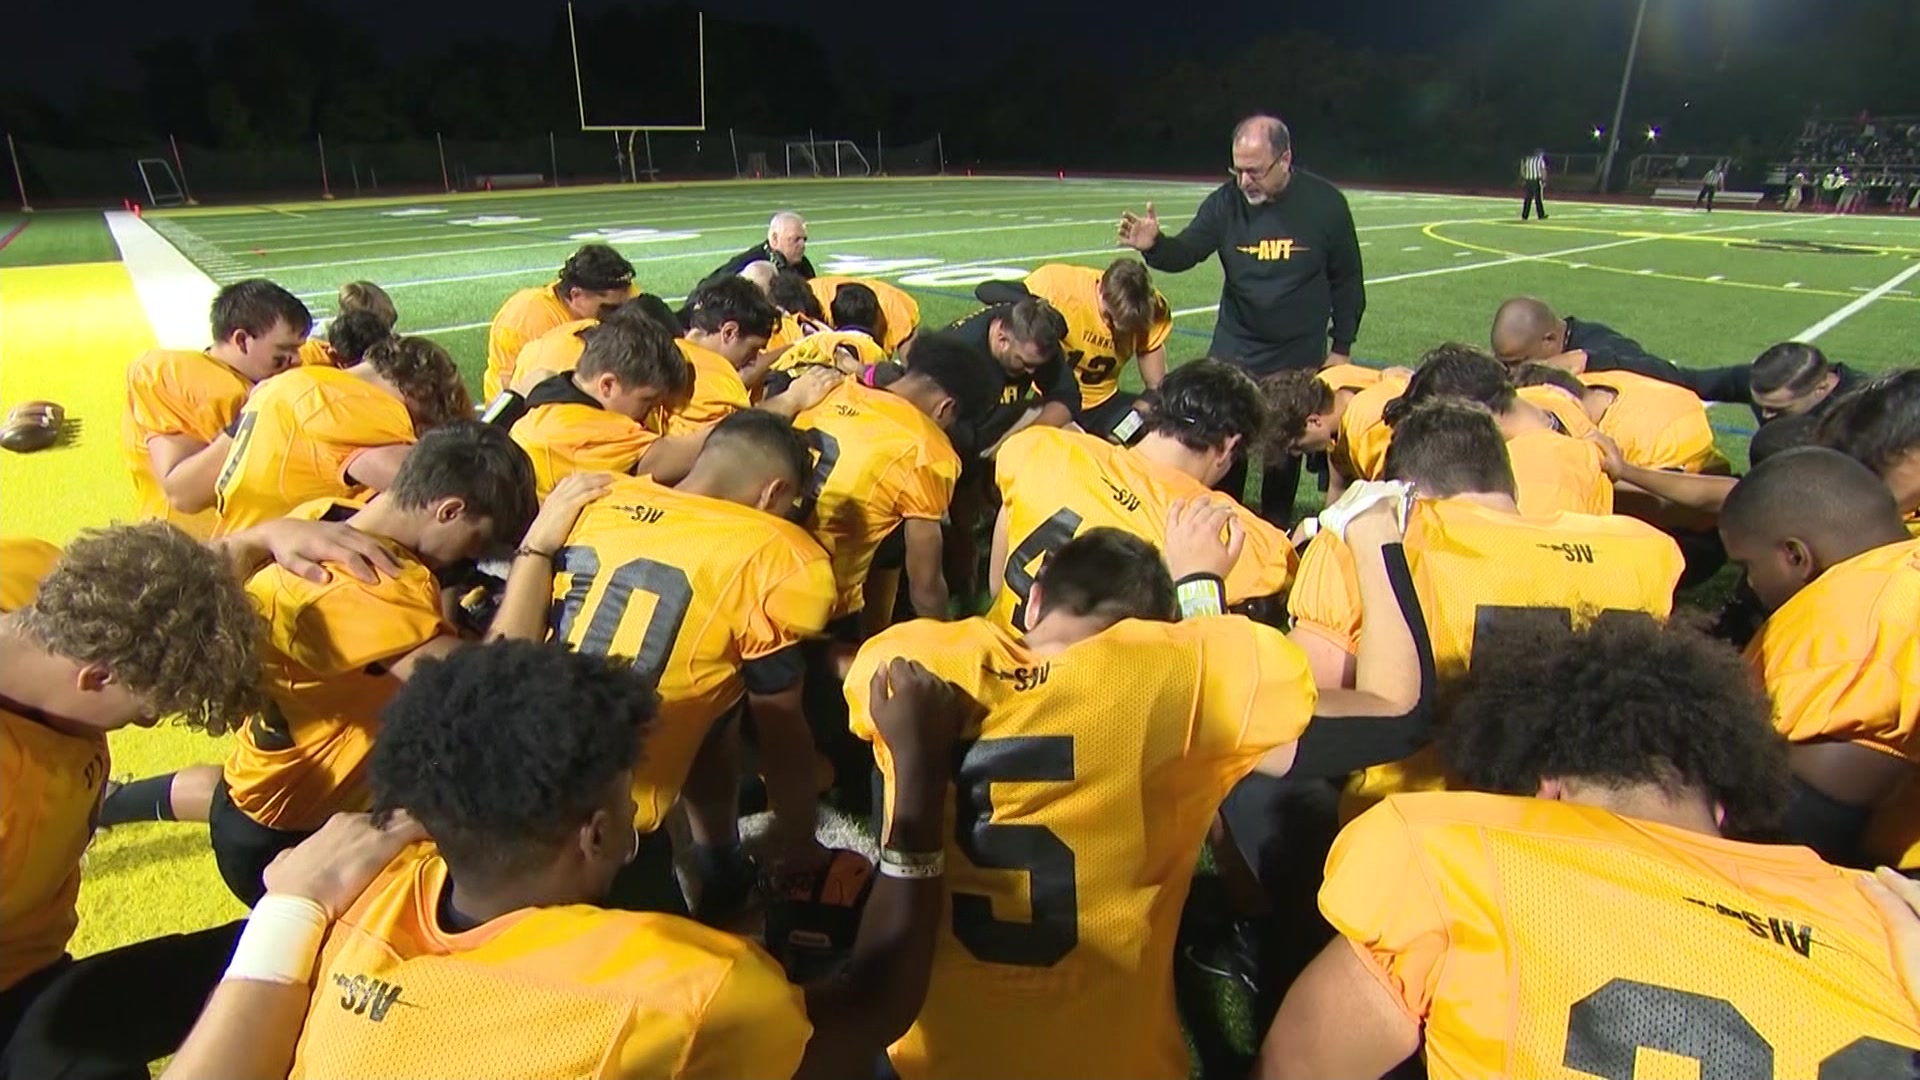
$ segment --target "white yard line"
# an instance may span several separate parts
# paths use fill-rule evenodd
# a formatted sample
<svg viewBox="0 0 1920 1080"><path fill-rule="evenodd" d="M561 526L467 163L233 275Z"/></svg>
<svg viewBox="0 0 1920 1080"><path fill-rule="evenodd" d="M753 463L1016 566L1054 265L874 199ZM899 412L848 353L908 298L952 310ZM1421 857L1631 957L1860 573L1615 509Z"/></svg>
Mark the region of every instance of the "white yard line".
<svg viewBox="0 0 1920 1080"><path fill-rule="evenodd" d="M1857 299L1850 302L1796 335L1790 340L1811 343L1865 308L1894 290L1920 272L1920 262L1900 272Z"/></svg>
<svg viewBox="0 0 1920 1080"><path fill-rule="evenodd" d="M444 209L448 218L484 214L523 214L542 211L563 214L641 209L693 209L724 214L749 211L770 216L775 208L790 206L808 214L841 209L885 206L891 198L883 189L852 190L821 197L802 195L790 188L771 186L749 197L718 197L684 190L660 191L633 190L601 193L572 193L565 190L487 200L458 200L426 194L408 205ZM371 225L401 227L418 226L427 219L388 218L385 212L406 207L396 202L362 207L348 203L299 223L289 223L264 210L223 217L173 218L177 222L195 222L207 239L231 242L272 234L294 236L333 233L349 223L358 228ZM992 203L1005 200L1127 198L1136 192L1079 184L1059 185L1056 181L1050 190L1026 189L985 192L955 187L916 196L913 201L928 204ZM1170 196L1203 198L1206 191L1172 192Z"/></svg>
<svg viewBox="0 0 1920 1080"><path fill-rule="evenodd" d="M188 225L190 219L169 219L171 223L198 233L203 240L224 245L243 246L274 240L297 240L335 236L348 226L356 233L375 232L374 243L399 242L402 234L423 238L447 235L449 220L485 215L540 216L536 224L549 228L606 225L611 216L645 217L660 210L667 214L635 223L648 226L661 221L705 221L740 218L764 223L771 213L771 200L717 202L709 204L698 199L655 199L624 198L618 202L519 204L472 209L451 203L436 207L447 212L425 217L393 218L357 215L314 225L255 232L246 228L229 231L213 230L204 225ZM1062 202L1085 201L1085 191L1003 191L993 195L962 194L921 201L921 213L954 213L1076 209ZM811 218L840 211L888 208L870 193L858 201L796 204ZM270 248L277 252L347 246L343 243ZM993 208L986 205L1009 200L1033 204ZM363 215L378 215L378 211L368 208Z"/></svg>
<svg viewBox="0 0 1920 1080"><path fill-rule="evenodd" d="M884 279L902 277L925 271L963 269L982 266L1037 264L1055 260L1112 254L1118 252L1118 248L1098 248L965 261L932 267L924 266L880 272L866 276ZM469 330L489 326L491 320L423 329L407 329L404 333L425 336ZM669 305L681 303L685 296L661 297Z"/></svg>
<svg viewBox="0 0 1920 1080"><path fill-rule="evenodd" d="M288 266L261 266L253 269L260 277L284 273L391 262L454 258L477 254L528 249L577 247L577 241L563 240L480 247L470 247L430 253L384 256ZM966 235L1025 229L1048 229L1110 223L1110 218L1094 219L929 231L916 233L845 238L814 239L810 244L815 250L844 245L926 237ZM703 235L759 232L764 226L754 225L704 230ZM883 215L859 219L843 219L839 222L905 220L924 216L923 215ZM740 245L736 243L726 248L700 254L722 257L739 252ZM695 253L685 256L666 256L629 260L637 264L669 258L689 257ZM626 243L615 240L613 247L645 247L646 241Z"/></svg>
<svg viewBox="0 0 1920 1080"><path fill-rule="evenodd" d="M401 235L384 235L368 239L266 248L267 255L444 240L463 235L478 237L493 234L542 234L568 229L583 232L654 229L663 232L692 232L702 234L764 230L767 214L757 211L722 213L673 214L654 217L639 212L616 220L607 212L594 217L558 219L536 218L513 227L457 226L444 223L430 231ZM946 208L936 205L898 213L841 218L826 216L809 217L809 225L817 227L880 221L915 220L933 217L998 216L1026 216L1028 220L1044 220L1047 214L1027 215L1026 211L1079 209L1055 204L1030 204L986 211L970 207ZM408 254L385 256L389 259L444 257L444 252L432 255ZM558 248L583 241L568 238L544 241ZM260 266L263 275L295 267ZM466 248L470 252L539 245ZM366 262L375 260L362 258L350 262Z"/></svg>
<svg viewBox="0 0 1920 1080"><path fill-rule="evenodd" d="M894 234L815 241L809 246L817 250L861 244L920 239L930 237L1024 231L1108 223L1106 218L1058 223L1014 224L966 229ZM553 272L550 267L542 266L395 282L383 281L380 285L389 291L400 288L420 287L479 280L546 275L549 279ZM737 246L629 259L636 266L698 258L706 259L723 258L737 253ZM990 265L1015 259L973 260L959 264L942 264L942 269L952 266ZM329 289L296 294L303 299L331 297L336 291ZM926 270L936 268L921 266L914 270Z"/></svg>
<svg viewBox="0 0 1920 1080"><path fill-rule="evenodd" d="M219 286L151 227L144 219L128 212L107 212L104 219L117 245L143 309L161 348L198 349L205 347L209 336L208 311Z"/></svg>
<svg viewBox="0 0 1920 1080"><path fill-rule="evenodd" d="M1542 253L1519 255L1484 262L1444 266L1366 279L1367 286L1473 271L1523 262L1547 260L1576 254L1622 247L1681 236L1707 235L1772 227L1791 223L1791 219L1677 233L1651 235ZM1216 312L1218 304L1174 311L1173 318Z"/></svg>

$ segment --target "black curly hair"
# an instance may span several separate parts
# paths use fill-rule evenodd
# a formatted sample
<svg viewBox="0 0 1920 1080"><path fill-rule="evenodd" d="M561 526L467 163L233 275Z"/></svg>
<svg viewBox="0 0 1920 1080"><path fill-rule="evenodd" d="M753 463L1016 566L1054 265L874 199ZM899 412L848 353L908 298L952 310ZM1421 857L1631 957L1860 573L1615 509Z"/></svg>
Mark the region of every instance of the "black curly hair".
<svg viewBox="0 0 1920 1080"><path fill-rule="evenodd" d="M972 424L985 417L997 406L1004 381L1000 368L984 353L946 333L930 333L917 338L907 363L907 374L928 380L954 400L959 421Z"/></svg>
<svg viewBox="0 0 1920 1080"><path fill-rule="evenodd" d="M1148 434L1162 434L1177 441L1184 447L1197 452L1217 451L1235 436L1241 437L1235 452L1241 455L1263 438L1269 416L1267 402L1258 385L1238 367L1218 360L1204 359L1178 367L1166 377L1160 388L1158 405L1145 427Z"/></svg>
<svg viewBox="0 0 1920 1080"><path fill-rule="evenodd" d="M1474 652L1501 658L1497 664L1483 663L1467 674L1438 743L1453 769L1475 789L1531 796L1545 778L1574 778L1610 787L1653 785L1673 794L1696 793L1724 808L1723 834L1753 838L1771 835L1785 807L1790 790L1785 741L1772 727L1769 701L1737 651L1679 620L1665 625L1637 612L1605 612L1575 631L1561 611L1542 610L1503 626L1477 629Z"/></svg>
<svg viewBox="0 0 1920 1080"><path fill-rule="evenodd" d="M460 877L495 882L542 867L607 800L613 783L638 762L640 740L658 712L658 698L650 681L621 659L574 653L561 644L502 641L463 648L440 660L423 663L383 710L384 726L370 759L372 805L377 822L403 809L422 824Z"/></svg>
<svg viewBox="0 0 1920 1080"><path fill-rule="evenodd" d="M1401 396L1387 403L1383 412L1383 420L1391 426L1407 415L1415 405L1438 396L1462 397L1485 406L1496 415L1506 414L1515 400L1515 388L1504 366L1481 350L1465 344L1450 342L1436 347L1424 355L1413 377Z"/></svg>
<svg viewBox="0 0 1920 1080"><path fill-rule="evenodd" d="M812 291L807 278L792 269L777 272L769 289L769 296L777 307L787 314L804 315L818 321L825 321L826 315L816 294Z"/></svg>
<svg viewBox="0 0 1920 1080"><path fill-rule="evenodd" d="M380 313L369 310L355 310L341 313L330 322L327 329L327 343L339 367L349 367L361 362L372 348L393 338L393 324Z"/></svg>
<svg viewBox="0 0 1920 1080"><path fill-rule="evenodd" d="M779 313L768 296L749 280L735 276L726 276L699 285L688 299L688 327L707 333L718 333L729 322L736 323L741 334L751 337L768 338L772 335L779 321Z"/></svg>
<svg viewBox="0 0 1920 1080"><path fill-rule="evenodd" d="M859 282L847 282L840 285L833 295L830 309L833 325L838 329L854 328L865 331L876 339L884 337L886 327L883 309L877 295L871 287Z"/></svg>
<svg viewBox="0 0 1920 1080"><path fill-rule="evenodd" d="M609 244L590 243L584 245L568 258L558 274L557 295L564 300L570 291L576 288L588 292L606 292L630 288L635 275L634 266Z"/></svg>
<svg viewBox="0 0 1920 1080"><path fill-rule="evenodd" d="M1920 448L1920 367L1885 373L1837 398L1823 411L1812 432L1812 441L1850 456L1883 477Z"/></svg>
<svg viewBox="0 0 1920 1080"><path fill-rule="evenodd" d="M644 322L665 329L671 337L680 337L685 330L678 317L662 298L650 293L641 293L601 316L602 324L621 322L635 323Z"/></svg>
<svg viewBox="0 0 1920 1080"><path fill-rule="evenodd" d="M1527 362L1518 365L1513 369L1512 379L1516 387L1543 386L1552 386L1573 394L1578 399L1583 399L1589 388L1576 376L1569 372L1545 363Z"/></svg>

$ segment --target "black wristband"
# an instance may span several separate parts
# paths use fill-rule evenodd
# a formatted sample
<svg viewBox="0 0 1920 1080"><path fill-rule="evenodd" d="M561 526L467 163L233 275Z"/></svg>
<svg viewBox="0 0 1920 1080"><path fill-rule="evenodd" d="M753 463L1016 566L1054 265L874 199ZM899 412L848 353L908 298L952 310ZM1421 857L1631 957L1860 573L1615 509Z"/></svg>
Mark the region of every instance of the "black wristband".
<svg viewBox="0 0 1920 1080"><path fill-rule="evenodd" d="M509 429L528 411L525 398L515 391L509 389L503 391L486 406L480 417L483 423Z"/></svg>
<svg viewBox="0 0 1920 1080"><path fill-rule="evenodd" d="M1213 574L1201 572L1188 575L1176 581L1176 592L1182 620L1225 614L1227 609L1224 582L1222 578Z"/></svg>

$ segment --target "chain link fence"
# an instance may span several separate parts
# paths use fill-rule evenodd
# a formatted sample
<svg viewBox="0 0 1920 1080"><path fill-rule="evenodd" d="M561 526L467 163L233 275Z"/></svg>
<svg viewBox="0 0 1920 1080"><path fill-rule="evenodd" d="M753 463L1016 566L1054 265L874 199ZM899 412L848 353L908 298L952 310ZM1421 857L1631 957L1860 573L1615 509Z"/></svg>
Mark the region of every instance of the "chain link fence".
<svg viewBox="0 0 1920 1080"><path fill-rule="evenodd" d="M854 140L807 132L781 137L718 129L700 133L628 131L551 133L533 138L490 140L442 138L371 142L320 135L304 144L235 149L205 147L161 137L142 144L79 149L23 140L12 144L22 201L38 206L168 202L176 184L182 198L215 203L277 199L338 198L695 179L938 174L944 170L943 141L938 137L890 146L878 131Z"/></svg>

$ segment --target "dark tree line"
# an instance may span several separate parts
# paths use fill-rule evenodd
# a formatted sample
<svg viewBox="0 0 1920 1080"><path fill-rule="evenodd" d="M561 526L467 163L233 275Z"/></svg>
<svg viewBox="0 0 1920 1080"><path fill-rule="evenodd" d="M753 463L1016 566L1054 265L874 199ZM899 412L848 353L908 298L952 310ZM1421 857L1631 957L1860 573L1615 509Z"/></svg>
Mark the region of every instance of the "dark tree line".
<svg viewBox="0 0 1920 1080"><path fill-rule="evenodd" d="M873 57L799 29L707 17L709 126L780 135L814 129L824 136L918 138L942 131L952 160L981 166L1210 172L1225 165L1226 128L1253 108L1279 111L1293 124L1302 162L1335 174L1429 180L1499 179L1525 149L1601 150L1586 131L1609 118L1626 45L1617 9L1586 1L1516 4L1473 32L1415 53L1371 51L1304 33L1260 37L1189 55L1137 40L1108 49L1066 48L1049 39L1020 44L995 64L951 69L944 84L900 86L874 75ZM315 0L260 0L249 25L211 40L172 37L140 50L138 81L130 88L91 86L62 108L31 87L0 88L0 123L24 140L76 147L139 145L169 132L185 143L228 150L265 149L309 140L314 133L362 142L424 138L514 139L572 130L579 124L564 11L537 41L505 41L452 36L438 49L388 62L373 30L342 19ZM1761 157L1784 145L1809 113L1920 112L1920 79L1912 78L1910 43L1920 39L1920 7L1909 0L1852 0L1804 12L1805 33L1749 25L1751 4L1654 4L1626 119L1627 152L1639 152L1638 131L1657 123L1665 147ZM649 15L614 10L581 22L582 39L627 44L635 66L657 61Z"/></svg>

